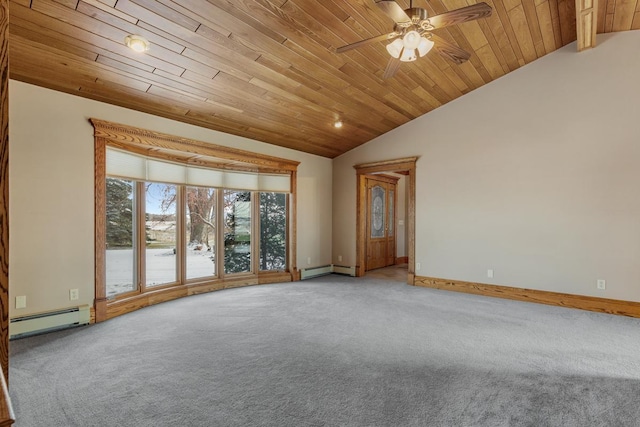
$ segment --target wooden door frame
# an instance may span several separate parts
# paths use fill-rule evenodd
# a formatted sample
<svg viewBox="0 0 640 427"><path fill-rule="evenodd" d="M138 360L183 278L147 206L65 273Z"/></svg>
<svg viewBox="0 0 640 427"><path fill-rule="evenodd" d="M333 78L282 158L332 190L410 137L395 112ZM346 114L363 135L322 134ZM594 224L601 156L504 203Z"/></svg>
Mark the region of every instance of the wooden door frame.
<svg viewBox="0 0 640 427"><path fill-rule="evenodd" d="M366 198L367 194L366 185L366 175L384 172L401 172L406 174L408 178L407 185L407 205L406 218L407 232L408 268L407 283L413 285L415 278L415 209L416 165L418 157L411 157L398 159L355 165L357 179L356 184L357 191L356 204L356 277L365 275L366 257L365 229L366 225Z"/></svg>

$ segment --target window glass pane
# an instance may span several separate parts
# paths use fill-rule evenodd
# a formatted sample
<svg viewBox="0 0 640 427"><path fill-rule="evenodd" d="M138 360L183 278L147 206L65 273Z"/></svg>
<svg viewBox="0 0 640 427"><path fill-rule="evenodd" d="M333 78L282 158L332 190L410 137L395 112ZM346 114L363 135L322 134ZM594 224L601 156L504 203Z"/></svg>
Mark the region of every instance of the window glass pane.
<svg viewBox="0 0 640 427"><path fill-rule="evenodd" d="M108 298L121 293L136 290L135 269L135 255L134 251L135 239L135 225L134 204L135 185L134 181L112 178L106 178L106 293Z"/></svg>
<svg viewBox="0 0 640 427"><path fill-rule="evenodd" d="M145 250L146 268L146 286L154 286L176 282L176 245L177 241L176 214L176 203L177 189L176 185L156 183L145 183L145 208L145 228L146 246Z"/></svg>
<svg viewBox="0 0 640 427"><path fill-rule="evenodd" d="M394 233L395 224L394 219L394 201L395 195L393 190L389 190L389 213L388 222L389 226L388 235L393 237Z"/></svg>
<svg viewBox="0 0 640 427"><path fill-rule="evenodd" d="M225 247L224 272L229 273L251 272L251 192L243 191L224 190L224 229Z"/></svg>
<svg viewBox="0 0 640 427"><path fill-rule="evenodd" d="M286 235L287 225L286 194L282 193L260 193L260 261L259 259L260 270L286 270Z"/></svg>
<svg viewBox="0 0 640 427"><path fill-rule="evenodd" d="M371 216L371 238L378 238L385 237L385 190L383 187L375 185L371 191L371 204L370 208Z"/></svg>
<svg viewBox="0 0 640 427"><path fill-rule="evenodd" d="M216 192L214 188L194 187L186 187L186 278L190 279L211 276L215 275L215 247L216 243L215 222L215 208Z"/></svg>

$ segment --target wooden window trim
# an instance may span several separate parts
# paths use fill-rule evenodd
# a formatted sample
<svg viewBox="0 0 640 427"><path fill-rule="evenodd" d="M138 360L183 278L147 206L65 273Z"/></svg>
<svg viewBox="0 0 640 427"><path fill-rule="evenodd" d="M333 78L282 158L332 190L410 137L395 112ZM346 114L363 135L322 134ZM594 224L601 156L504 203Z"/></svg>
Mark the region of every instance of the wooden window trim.
<svg viewBox="0 0 640 427"><path fill-rule="evenodd" d="M95 245L95 297L94 301L95 321L100 322L151 305L190 295L228 288L300 280L300 273L297 268L296 251L296 234L297 169L299 162L175 136L97 119L91 117L90 121L94 128L94 143ZM145 291L139 285L138 292L127 293L112 301L106 298L106 255L104 249L106 245L106 147L117 148L161 160L196 166L245 172L289 174L291 190L288 195L289 231L288 246L288 272L262 272L255 268L254 272L207 278L203 280L184 280L184 266L181 260L178 270L180 280L177 284L162 286ZM221 245L216 244L216 251L222 251ZM221 272L222 265L217 265L217 273ZM218 226L218 233L222 232Z"/></svg>
<svg viewBox="0 0 640 427"><path fill-rule="evenodd" d="M90 121L94 128L94 137L103 139L110 147L117 148L149 157L172 162L218 169L225 169L248 172L273 173L288 173L295 172L300 162L251 152L243 150L161 133L107 121L91 118Z"/></svg>

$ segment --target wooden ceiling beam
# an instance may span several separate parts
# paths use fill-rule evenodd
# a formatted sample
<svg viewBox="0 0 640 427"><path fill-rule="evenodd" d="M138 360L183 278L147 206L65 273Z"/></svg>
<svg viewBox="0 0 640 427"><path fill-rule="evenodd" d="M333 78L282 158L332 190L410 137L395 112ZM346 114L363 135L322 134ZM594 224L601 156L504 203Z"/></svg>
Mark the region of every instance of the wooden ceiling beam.
<svg viewBox="0 0 640 427"><path fill-rule="evenodd" d="M576 0L576 19L577 41L577 48L578 52L595 47L596 43L598 4L598 0Z"/></svg>

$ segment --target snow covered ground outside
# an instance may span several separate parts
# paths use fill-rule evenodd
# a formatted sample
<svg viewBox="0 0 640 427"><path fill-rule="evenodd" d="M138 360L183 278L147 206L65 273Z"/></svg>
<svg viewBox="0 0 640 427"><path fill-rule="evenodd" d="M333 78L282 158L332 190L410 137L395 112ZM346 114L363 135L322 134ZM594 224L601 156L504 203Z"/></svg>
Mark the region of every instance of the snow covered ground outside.
<svg viewBox="0 0 640 427"><path fill-rule="evenodd" d="M132 249L108 249L106 253L106 279L107 297L121 293L131 291L135 289L133 282L134 260ZM146 248L147 286L155 286L176 281L176 257L172 248L164 249L150 249ZM211 258L212 252L188 248L187 253L187 278L207 277L213 275L215 266Z"/></svg>

